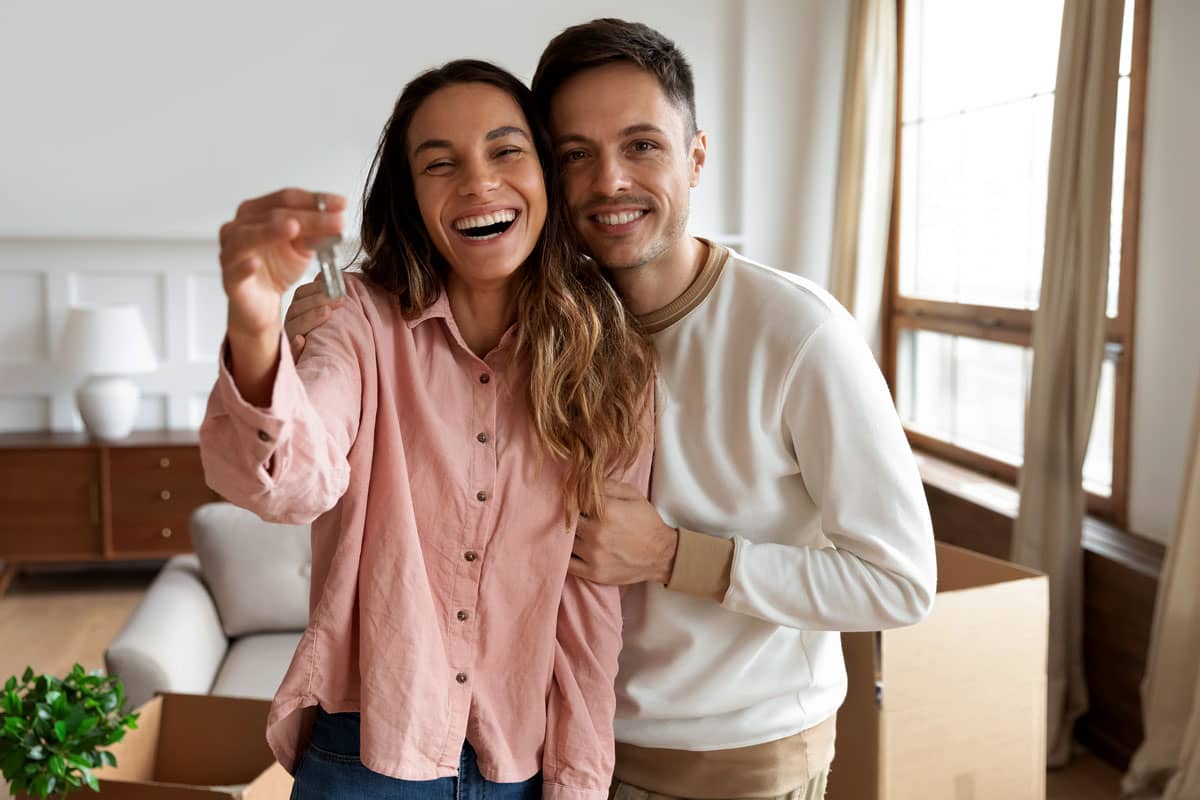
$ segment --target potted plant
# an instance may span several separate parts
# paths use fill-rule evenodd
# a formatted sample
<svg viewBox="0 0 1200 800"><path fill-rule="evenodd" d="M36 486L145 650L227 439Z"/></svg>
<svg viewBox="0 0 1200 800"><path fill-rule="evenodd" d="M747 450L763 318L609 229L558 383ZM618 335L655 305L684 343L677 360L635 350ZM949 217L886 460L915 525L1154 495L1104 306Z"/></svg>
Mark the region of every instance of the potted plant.
<svg viewBox="0 0 1200 800"><path fill-rule="evenodd" d="M137 714L126 713L123 687L117 676L106 676L100 669L89 673L76 663L70 673L62 679L46 675L37 675L28 667L20 679L11 676L4 685L3 706L3 726L0 730L0 770L14 795L26 794L43 799L52 794L64 797L70 792L83 786L100 791L93 771L97 768L116 765L116 758L104 748L122 740L127 729L136 728Z"/></svg>

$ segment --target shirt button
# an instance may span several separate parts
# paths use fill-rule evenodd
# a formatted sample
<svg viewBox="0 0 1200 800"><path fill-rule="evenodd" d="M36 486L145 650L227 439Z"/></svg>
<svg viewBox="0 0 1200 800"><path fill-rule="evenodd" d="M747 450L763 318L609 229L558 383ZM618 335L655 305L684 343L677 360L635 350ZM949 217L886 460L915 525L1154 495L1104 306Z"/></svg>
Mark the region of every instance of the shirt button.
<svg viewBox="0 0 1200 800"><path fill-rule="evenodd" d="M467 551L464 555L465 560L468 562L474 562L477 558L477 554L473 551Z"/></svg>
<svg viewBox="0 0 1200 800"><path fill-rule="evenodd" d="M469 613L465 610L459 610L456 616L459 621L466 621L469 617Z"/></svg>
<svg viewBox="0 0 1200 800"><path fill-rule="evenodd" d="M465 684L467 681L467 674L459 672L456 676L456 681L460 684Z"/></svg>
<svg viewBox="0 0 1200 800"><path fill-rule="evenodd" d="M481 502L487 501L488 495L486 491L479 491L476 496L477 500Z"/></svg>
<svg viewBox="0 0 1200 800"><path fill-rule="evenodd" d="M486 432L481 432L476 437L479 442L485 444L487 443L489 437Z"/></svg>
<svg viewBox="0 0 1200 800"><path fill-rule="evenodd" d="M259 430L257 433L259 440L263 442L268 442L271 438L267 432L263 430Z"/></svg>
<svg viewBox="0 0 1200 800"><path fill-rule="evenodd" d="M479 380L481 384L488 384L490 381L490 376L485 373L479 376Z"/></svg>

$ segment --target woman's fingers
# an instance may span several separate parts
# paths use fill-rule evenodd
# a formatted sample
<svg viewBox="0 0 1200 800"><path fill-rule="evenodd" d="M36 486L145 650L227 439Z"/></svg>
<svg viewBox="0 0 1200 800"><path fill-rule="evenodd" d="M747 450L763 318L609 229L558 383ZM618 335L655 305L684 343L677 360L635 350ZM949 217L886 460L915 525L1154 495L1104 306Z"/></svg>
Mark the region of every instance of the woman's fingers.
<svg viewBox="0 0 1200 800"><path fill-rule="evenodd" d="M232 222L222 226L220 233L221 252L220 259L223 266L240 263L257 251L267 246L285 244L299 235L301 231L300 222L284 216L270 221L257 223Z"/></svg>
<svg viewBox="0 0 1200 800"><path fill-rule="evenodd" d="M237 215L238 219L256 219L275 209L284 209L296 211L318 211L323 203L325 213L340 214L348 207L347 199L339 194L327 192L315 192L292 187L279 190L266 195L244 201L238 208Z"/></svg>

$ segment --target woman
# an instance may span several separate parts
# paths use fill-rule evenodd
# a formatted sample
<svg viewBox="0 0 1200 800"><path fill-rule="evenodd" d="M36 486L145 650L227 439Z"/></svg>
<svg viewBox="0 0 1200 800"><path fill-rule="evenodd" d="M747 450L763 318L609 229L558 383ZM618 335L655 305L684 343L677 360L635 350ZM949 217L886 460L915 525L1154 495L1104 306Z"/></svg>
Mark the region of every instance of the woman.
<svg viewBox="0 0 1200 800"><path fill-rule="evenodd" d="M606 798L612 763L613 682L620 637L619 593L566 575L578 514L601 512L599 486L609 476L647 486L650 454L649 351L601 274L577 255L568 236L549 141L535 123L529 91L510 74L484 62L458 61L421 75L405 88L382 135L363 200L363 277L347 275L347 296L292 364L280 326L281 295L309 268L311 241L340 232L346 201L338 196L287 190L245 202L221 231L223 282L228 298L228 332L219 374L201 430L201 450L210 487L270 520L312 523L313 564L310 621L273 703L266 736L280 762L296 776L295 797L455 797L474 792L508 797Z"/></svg>

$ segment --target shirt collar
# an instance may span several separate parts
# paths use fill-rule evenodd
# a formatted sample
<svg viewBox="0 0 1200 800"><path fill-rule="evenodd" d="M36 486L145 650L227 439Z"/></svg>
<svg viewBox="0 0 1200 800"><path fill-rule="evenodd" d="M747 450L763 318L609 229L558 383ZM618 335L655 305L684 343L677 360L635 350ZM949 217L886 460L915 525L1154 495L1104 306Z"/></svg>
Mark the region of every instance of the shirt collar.
<svg viewBox="0 0 1200 800"><path fill-rule="evenodd" d="M443 287L440 291L437 300L424 309L419 315L413 318L406 320L409 329L413 329L418 325L428 320L439 318L445 319L453 317L452 316L447 294Z"/></svg>

